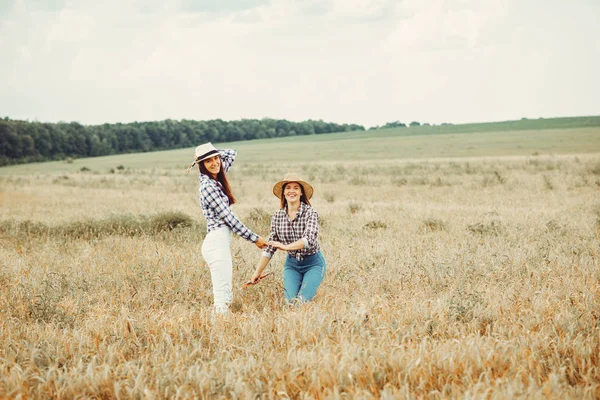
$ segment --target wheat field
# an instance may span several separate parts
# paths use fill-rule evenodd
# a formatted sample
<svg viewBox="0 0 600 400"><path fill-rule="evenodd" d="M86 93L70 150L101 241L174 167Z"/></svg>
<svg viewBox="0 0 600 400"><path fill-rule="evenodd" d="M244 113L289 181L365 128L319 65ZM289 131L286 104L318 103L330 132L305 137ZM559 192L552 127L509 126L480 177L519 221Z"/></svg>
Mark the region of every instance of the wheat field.
<svg viewBox="0 0 600 400"><path fill-rule="evenodd" d="M232 316L212 321L210 274L199 252L206 228L196 199L197 177L171 165L93 167L93 160L76 160L77 170L2 174L0 185L0 397L21 398L498 398L600 398L600 153L574 154L404 159L329 160L258 162L239 161L231 171L230 182L238 201L234 212L252 229L266 236L271 215L279 205L270 188L287 170L299 170L316 188L313 206L320 212L320 242L328 265L325 278L313 303L291 307L284 305L282 282L283 254L277 253L266 270L275 273L253 288L239 289L252 273L261 251L237 237L231 242L234 261L234 299Z"/></svg>

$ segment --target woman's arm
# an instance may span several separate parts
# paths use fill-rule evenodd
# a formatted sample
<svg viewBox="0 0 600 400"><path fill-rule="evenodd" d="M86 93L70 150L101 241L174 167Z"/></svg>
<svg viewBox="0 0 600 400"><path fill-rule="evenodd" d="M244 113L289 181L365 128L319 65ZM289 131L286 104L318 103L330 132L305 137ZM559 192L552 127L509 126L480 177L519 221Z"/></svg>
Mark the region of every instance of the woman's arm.
<svg viewBox="0 0 600 400"><path fill-rule="evenodd" d="M312 248L317 246L318 240L319 225L318 222L318 214L315 210L311 208L307 216L306 224L302 239L304 240L304 244L305 248Z"/></svg>
<svg viewBox="0 0 600 400"><path fill-rule="evenodd" d="M250 282L254 282L261 276L262 272L268 264L274 253L276 252L277 248L270 246L265 247L257 265L255 271L250 280ZM278 241L279 239L277 233L277 213L275 213L271 219L270 234L269 232L268 240L274 243L279 243Z"/></svg>
<svg viewBox="0 0 600 400"><path fill-rule="evenodd" d="M312 248L317 245L318 233L319 228L318 223L318 213L311 209L311 211L307 213L306 224L302 238L292 243L286 245L278 241L274 241L269 238L269 246L286 251L298 250L306 248Z"/></svg>
<svg viewBox="0 0 600 400"><path fill-rule="evenodd" d="M277 233L277 213L275 213L271 219L270 231L269 235L267 239L268 242L278 242L279 240ZM264 247L263 255L269 259L273 256L277 249L276 247L268 245L265 249Z"/></svg>
<svg viewBox="0 0 600 400"><path fill-rule="evenodd" d="M223 168L225 173L227 173L233 164L236 158L237 152L236 150L230 149L219 149L219 154L221 158Z"/></svg>
<svg viewBox="0 0 600 400"><path fill-rule="evenodd" d="M263 271L269 263L270 259L263 254L260 258L255 271L250 280L250 282L254 283L261 275Z"/></svg>
<svg viewBox="0 0 600 400"><path fill-rule="evenodd" d="M271 241L271 239L268 243L269 246L282 250L287 251L299 250L305 248L305 240L306 239L302 238L297 241L286 245L278 241Z"/></svg>
<svg viewBox="0 0 600 400"><path fill-rule="evenodd" d="M207 202L209 207L213 209L216 215L221 219L237 234L241 237L253 243L259 242L257 246L260 244L260 248L266 247L266 242L255 233L245 226L233 213L220 196L220 189L214 184L206 182L208 183L200 185L201 197Z"/></svg>

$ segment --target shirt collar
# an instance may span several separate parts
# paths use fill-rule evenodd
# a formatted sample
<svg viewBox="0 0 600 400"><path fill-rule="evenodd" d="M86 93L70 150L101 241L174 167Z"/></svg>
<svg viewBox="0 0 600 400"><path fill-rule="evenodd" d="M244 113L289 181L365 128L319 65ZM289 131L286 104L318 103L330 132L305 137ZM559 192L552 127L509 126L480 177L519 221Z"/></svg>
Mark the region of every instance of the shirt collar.
<svg viewBox="0 0 600 400"><path fill-rule="evenodd" d="M223 186L222 185L219 181L212 178L207 175L200 173L200 180L204 182L212 182L213 185L215 185L222 190L223 190Z"/></svg>
<svg viewBox="0 0 600 400"><path fill-rule="evenodd" d="M305 203L301 201L300 204L296 217L296 219L303 215L306 205ZM284 210L287 217L288 214L288 207L287 202Z"/></svg>

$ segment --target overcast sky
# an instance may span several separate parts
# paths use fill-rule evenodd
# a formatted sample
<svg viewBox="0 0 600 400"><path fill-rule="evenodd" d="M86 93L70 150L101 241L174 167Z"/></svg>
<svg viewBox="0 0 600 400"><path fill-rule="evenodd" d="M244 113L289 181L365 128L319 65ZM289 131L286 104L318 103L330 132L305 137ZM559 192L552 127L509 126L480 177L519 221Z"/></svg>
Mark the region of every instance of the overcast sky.
<svg viewBox="0 0 600 400"><path fill-rule="evenodd" d="M280 118L296 121L315 119L341 123L357 123L368 127L398 120L405 122L451 123L562 116L599 115L600 111L600 0L183 0L0 0L0 117L45 121L76 121L87 124L175 119L207 119Z"/></svg>

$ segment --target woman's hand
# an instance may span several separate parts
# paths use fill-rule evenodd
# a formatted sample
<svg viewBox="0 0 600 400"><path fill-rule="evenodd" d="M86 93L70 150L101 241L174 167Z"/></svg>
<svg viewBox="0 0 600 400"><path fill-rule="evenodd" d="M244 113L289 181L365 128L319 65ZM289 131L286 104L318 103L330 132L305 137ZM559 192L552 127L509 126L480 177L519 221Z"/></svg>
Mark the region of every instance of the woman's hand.
<svg viewBox="0 0 600 400"><path fill-rule="evenodd" d="M255 272L250 279L249 282L254 283L256 283L261 274L260 272L255 271Z"/></svg>
<svg viewBox="0 0 600 400"><path fill-rule="evenodd" d="M274 241L269 241L268 244L269 245L273 247L281 250L286 251L288 250L288 246L281 243L282 242Z"/></svg>
<svg viewBox="0 0 600 400"><path fill-rule="evenodd" d="M267 242L261 237L259 237L255 244L259 249L263 249L263 248L267 247Z"/></svg>

